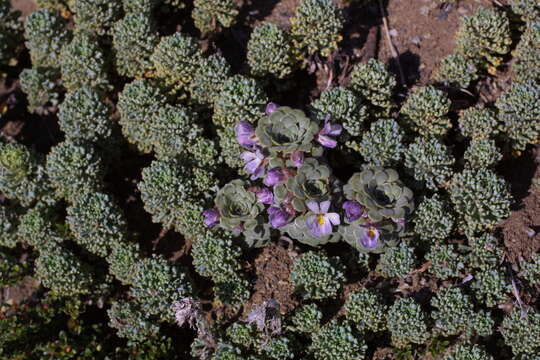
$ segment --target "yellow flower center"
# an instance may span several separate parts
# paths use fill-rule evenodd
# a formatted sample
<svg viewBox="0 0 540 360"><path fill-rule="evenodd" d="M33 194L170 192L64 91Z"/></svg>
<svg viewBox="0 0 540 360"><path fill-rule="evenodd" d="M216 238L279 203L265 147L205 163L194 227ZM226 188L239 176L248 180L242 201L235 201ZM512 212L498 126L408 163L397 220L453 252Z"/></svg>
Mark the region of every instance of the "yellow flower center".
<svg viewBox="0 0 540 360"><path fill-rule="evenodd" d="M376 235L375 229L371 228L368 230L368 234L367 234L369 238L374 238Z"/></svg>
<svg viewBox="0 0 540 360"><path fill-rule="evenodd" d="M320 214L316 215L318 216L317 223L318 221L318 224L322 226L322 224L323 226L325 222L324 215Z"/></svg>

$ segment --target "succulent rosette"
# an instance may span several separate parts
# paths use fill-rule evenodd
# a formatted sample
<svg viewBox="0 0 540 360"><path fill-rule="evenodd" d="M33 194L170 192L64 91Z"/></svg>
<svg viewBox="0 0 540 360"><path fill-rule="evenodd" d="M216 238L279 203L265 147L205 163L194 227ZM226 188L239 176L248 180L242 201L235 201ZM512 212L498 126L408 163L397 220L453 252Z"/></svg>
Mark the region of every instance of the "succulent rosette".
<svg viewBox="0 0 540 360"><path fill-rule="evenodd" d="M288 178L286 184L279 184L274 187L274 197L276 201L280 203L288 200L296 212L303 212L307 210L307 202L312 201L319 201L328 198L331 192L332 176L330 168L328 166L320 164L313 157L305 160L304 164L299 168L295 176Z"/></svg>
<svg viewBox="0 0 540 360"><path fill-rule="evenodd" d="M233 180L220 189L216 196L215 203L220 216L220 224L226 228L231 229L241 226L245 227L246 223L253 222L258 215L264 210L264 205L258 201L255 193L247 190L246 185L242 180Z"/></svg>
<svg viewBox="0 0 540 360"><path fill-rule="evenodd" d="M204 215L208 221L207 225L215 225L215 220L219 215L219 224L224 228L237 233L242 233L249 246L259 247L264 245L269 241L271 233L270 225L266 223L264 217L260 216L266 206L257 197L258 193L248 189L246 183L241 180L233 180L220 189L216 195L214 211L207 211ZM215 210L219 214L214 214Z"/></svg>
<svg viewBox="0 0 540 360"><path fill-rule="evenodd" d="M319 129L318 124L305 115L303 111L286 107L278 107L260 119L256 128L255 133L262 147L268 150L272 154L280 153L289 154L298 151L306 152L311 150L313 140Z"/></svg>
<svg viewBox="0 0 540 360"><path fill-rule="evenodd" d="M399 179L398 173L392 169L387 169L379 167L372 167L353 175L343 189L347 199L355 201L364 206L368 217L371 222L376 223L388 218L398 222L402 221L408 217L414 209L414 201L412 191L404 185Z"/></svg>

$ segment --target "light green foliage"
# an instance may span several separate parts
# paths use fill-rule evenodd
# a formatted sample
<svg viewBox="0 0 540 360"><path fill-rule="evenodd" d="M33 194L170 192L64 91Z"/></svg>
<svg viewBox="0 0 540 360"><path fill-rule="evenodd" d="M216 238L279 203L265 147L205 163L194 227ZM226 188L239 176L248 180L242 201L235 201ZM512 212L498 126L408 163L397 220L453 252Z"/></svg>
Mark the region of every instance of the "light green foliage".
<svg viewBox="0 0 540 360"><path fill-rule="evenodd" d="M457 51L468 57L477 59L484 58L489 62L496 66L500 63L500 56L504 55L509 52L512 41L509 21L504 11L480 8L476 13L462 18L457 34L456 43Z"/></svg>
<svg viewBox="0 0 540 360"><path fill-rule="evenodd" d="M65 15L68 15L70 6L73 4L73 0L35 0L36 6L37 4L38 9L47 9L52 11L56 11L60 12Z"/></svg>
<svg viewBox="0 0 540 360"><path fill-rule="evenodd" d="M444 357L443 360L493 360L493 357L488 353L481 347L475 344L471 344L463 343L464 344L459 344L454 347L451 352Z"/></svg>
<svg viewBox="0 0 540 360"><path fill-rule="evenodd" d="M45 171L43 157L22 145L14 143L9 143L5 144L0 144L0 190L8 199L16 199L24 206L29 206L37 200L51 201L50 195L50 187L47 181Z"/></svg>
<svg viewBox="0 0 540 360"><path fill-rule="evenodd" d="M455 212L458 216L458 224L459 228L470 234L488 229L494 226L500 221L509 216L509 210L511 197L507 188L505 181L490 170L485 169L475 170L465 169L463 172L455 174L448 189Z"/></svg>
<svg viewBox="0 0 540 360"><path fill-rule="evenodd" d="M150 16L152 12L158 4L160 0L121 0L125 12L129 14L130 13L141 13L147 16Z"/></svg>
<svg viewBox="0 0 540 360"><path fill-rule="evenodd" d="M47 156L46 165L48 177L57 197L72 201L79 197L84 193L97 191L103 188L103 179L105 173L101 158L96 152L93 146L85 143L74 142L67 140L53 147Z"/></svg>
<svg viewBox="0 0 540 360"><path fill-rule="evenodd" d="M429 316L424 312L423 312L418 303L412 298L400 298L391 306L388 315L388 322L387 326L391 334L392 344L398 347L403 347L410 343L421 344L425 343L429 338L430 336L427 324Z"/></svg>
<svg viewBox="0 0 540 360"><path fill-rule="evenodd" d="M416 260L416 257L414 253L414 248L410 247L406 243L401 243L399 246L387 248L385 252L381 256L378 266L378 270L383 276L388 278L397 277L406 277L414 268Z"/></svg>
<svg viewBox="0 0 540 360"><path fill-rule="evenodd" d="M447 115L450 109L451 102L443 91L439 90L432 86L425 86L414 89L401 109L401 113L410 124L414 130L419 132L422 136L444 136L451 127L451 123Z"/></svg>
<svg viewBox="0 0 540 360"><path fill-rule="evenodd" d="M111 244L112 249L106 260L109 265L109 273L111 274L125 285L130 285L133 283L133 279L135 272L135 266L142 261L142 256L141 256L138 244L134 243L122 242L123 243Z"/></svg>
<svg viewBox="0 0 540 360"><path fill-rule="evenodd" d="M171 321L175 318L171 308L173 303L187 296L191 296L193 291L191 281L188 277L186 270L182 267L170 263L166 260L160 257L154 256L136 264L133 279L133 284L131 288L131 294L141 305L142 311L152 315L156 315L163 321Z"/></svg>
<svg viewBox="0 0 540 360"><path fill-rule="evenodd" d="M431 246L430 250L426 256L426 260L430 261L431 265L428 271L433 274L439 279L444 280L454 277L458 277L465 268L461 255L455 251L455 246L451 245L440 245L436 244Z"/></svg>
<svg viewBox="0 0 540 360"><path fill-rule="evenodd" d="M290 276L295 288L296 292L305 299L322 299L335 296L341 288L345 280L343 271L343 267L337 258L330 258L323 252L315 252L311 251L303 254L295 260Z"/></svg>
<svg viewBox="0 0 540 360"><path fill-rule="evenodd" d="M93 290L93 279L94 275L87 264L82 263L71 251L53 242L48 242L40 251L35 263L35 277L41 281L42 285L50 289L56 294L63 296L73 296L79 294L90 294Z"/></svg>
<svg viewBox="0 0 540 360"><path fill-rule="evenodd" d="M90 252L102 257L106 257L114 246L121 246L126 237L127 227L125 218L121 209L116 206L109 195L97 192L90 192L85 194L81 194L67 209L67 216L66 220L75 239L75 241L85 248Z"/></svg>
<svg viewBox="0 0 540 360"><path fill-rule="evenodd" d="M485 233L478 237L474 238L469 238L470 253L467 256L466 260L469 267L482 270L483 271L495 268L502 262L504 250L499 246L497 238L489 233Z"/></svg>
<svg viewBox="0 0 540 360"><path fill-rule="evenodd" d="M70 7L74 14L74 18L77 30L94 33L101 35L106 34L116 21L120 18L122 11L122 5L121 1L100 0L73 0Z"/></svg>
<svg viewBox="0 0 540 360"><path fill-rule="evenodd" d="M119 301L112 301L111 308L107 311L109 318L109 326L117 330L117 334L119 337L126 338L131 341L136 342L141 342L158 335L159 329L159 324L157 324L155 320L151 319L146 312L141 309L140 305L132 300L126 301Z"/></svg>
<svg viewBox="0 0 540 360"><path fill-rule="evenodd" d="M520 276L525 279L532 284L540 284L540 254L537 253L532 255L532 258L530 262L526 262L522 263L521 267L522 271L521 270Z"/></svg>
<svg viewBox="0 0 540 360"><path fill-rule="evenodd" d="M442 83L447 86L458 88L468 88L470 84L478 79L477 69L475 61L461 54L452 54L442 59L440 64L434 76L435 80Z"/></svg>
<svg viewBox="0 0 540 360"><path fill-rule="evenodd" d="M521 82L526 82L532 79L540 79L540 21L540 16L534 20L534 22L526 23L526 27L518 44L513 52L515 62L512 64L512 68L514 75L514 81Z"/></svg>
<svg viewBox="0 0 540 360"><path fill-rule="evenodd" d="M435 138L430 138L418 137L414 143L410 144L405 154L405 165L414 175L415 179L424 183L429 190L437 190L437 187L443 186L450 178L453 172L454 159L448 147L439 140Z"/></svg>
<svg viewBox="0 0 540 360"><path fill-rule="evenodd" d="M286 336L282 336L270 339L268 342L262 344L260 348L260 352L270 359L278 360L295 359L295 351L294 353L295 345L294 340Z"/></svg>
<svg viewBox="0 0 540 360"><path fill-rule="evenodd" d="M0 250L0 287L3 288L7 286L12 286L18 283L23 281L24 276L28 274L28 264L25 264L19 261L17 257L5 252L2 250Z"/></svg>
<svg viewBox="0 0 540 360"><path fill-rule="evenodd" d="M361 330L369 330L375 332L384 331L386 329L388 306L384 304L381 296L373 290L362 288L361 290L349 293L345 303L346 318L356 325L357 328Z"/></svg>
<svg viewBox="0 0 540 360"><path fill-rule="evenodd" d="M214 289L214 293L217 303L228 305L237 310L246 303L250 296L250 287L249 282L245 279L236 274L236 275L224 281L215 283Z"/></svg>
<svg viewBox="0 0 540 360"><path fill-rule="evenodd" d="M473 140L478 140L487 139L497 135L499 133L500 127L499 121L493 110L481 106L477 106L464 110L459 117L459 129L463 135L472 139Z"/></svg>
<svg viewBox="0 0 540 360"><path fill-rule="evenodd" d="M225 343L219 343L215 352L209 360L244 360L244 355L243 357L240 349L229 344Z"/></svg>
<svg viewBox="0 0 540 360"><path fill-rule="evenodd" d="M25 45L29 50L33 66L38 67L45 67L58 68L60 63L62 47L70 41L71 35L66 28L67 21L59 16L56 12L46 9L41 9L30 14L27 18L25 24Z"/></svg>
<svg viewBox="0 0 540 360"><path fill-rule="evenodd" d="M200 165L202 169L194 169L197 178L198 177L206 178L206 169L214 169L222 163L219 150L214 140L205 138L201 136L198 136L192 139L193 141L189 143L189 146L185 146L183 149L187 154L193 155L193 162ZM192 125L192 133L197 126Z"/></svg>
<svg viewBox="0 0 540 360"><path fill-rule="evenodd" d="M535 0L513 0L509 3L511 4L512 11L522 16L524 20L529 21L537 21L540 17L540 4Z"/></svg>
<svg viewBox="0 0 540 360"><path fill-rule="evenodd" d="M236 18L239 12L235 3L233 0L194 0L194 8L192 13L192 17L195 25L203 35L215 31L215 25L217 23L226 28L230 27L236 23Z"/></svg>
<svg viewBox="0 0 540 360"><path fill-rule="evenodd" d="M213 122L217 125L224 128L232 127L241 121L254 122L264 115L265 107L268 102L268 99L262 87L256 80L240 75L234 75L227 80L224 84L221 93L215 100L214 107Z"/></svg>
<svg viewBox="0 0 540 360"><path fill-rule="evenodd" d="M395 78L385 67L383 63L375 59L371 59L365 63L360 63L354 66L351 73L351 86L353 90L357 92L370 103L374 106L376 110L380 111L385 115L389 115L394 105L393 94L397 83Z"/></svg>
<svg viewBox="0 0 540 360"><path fill-rule="evenodd" d="M140 152L150 152L152 148L152 138L159 134L152 134L152 122L151 118L165 105L165 98L157 88L153 87L149 80L136 80L127 85L119 95L117 106L120 112L121 117L119 122L122 127L122 132L129 142L137 145Z"/></svg>
<svg viewBox="0 0 540 360"><path fill-rule="evenodd" d="M202 59L200 65L194 73L192 81L189 85L189 90L193 100L198 103L208 105L213 105L215 101L219 96L223 88L224 83L232 74L231 69L225 58L218 54L214 54L204 59Z"/></svg>
<svg viewBox="0 0 540 360"><path fill-rule="evenodd" d="M232 168L241 168L244 164L241 157L241 154L244 150L240 145L237 140L235 131L233 126L229 126L222 129L218 129L217 133L219 140L220 154L221 158L220 159Z"/></svg>
<svg viewBox="0 0 540 360"><path fill-rule="evenodd" d="M378 166L391 166L400 162L405 151L405 147L403 144L405 133L396 121L392 119L381 119L371 124L369 131L365 132L362 137L359 151L366 161Z"/></svg>
<svg viewBox="0 0 540 360"><path fill-rule="evenodd" d="M74 90L83 87L87 87L97 89L106 89L109 85L107 71L107 59L96 37L87 33L77 33L70 42L63 47L61 52L60 63L62 75L62 84L69 90Z"/></svg>
<svg viewBox="0 0 540 360"><path fill-rule="evenodd" d="M495 323L489 314L484 312L476 313L474 311L473 303L468 295L463 294L459 288L455 287L441 289L431 301L431 304L436 310L431 313L435 323L433 330L436 334L444 336L463 335L469 337L477 334L481 336L487 336L491 335Z"/></svg>
<svg viewBox="0 0 540 360"><path fill-rule="evenodd" d="M59 111L58 115L60 128L64 133L67 139L75 141L83 141L95 144L107 141L111 138L113 129L113 123L111 119L112 112L110 107L101 99L99 93L89 88L84 87L71 92L67 93L64 101L59 107Z"/></svg>
<svg viewBox="0 0 540 360"><path fill-rule="evenodd" d="M300 57L304 57L318 53L324 57L328 56L338 48L337 44L341 41L342 37L340 34L343 29L344 23L344 18L341 10L330 0L302 0L297 9L295 15L291 20L291 32L294 46Z"/></svg>
<svg viewBox="0 0 540 360"><path fill-rule="evenodd" d="M514 150L524 150L527 145L536 143L540 135L540 85L532 81L521 83L515 83L497 99L496 106L499 110L499 116L504 125L505 134L511 142Z"/></svg>
<svg viewBox="0 0 540 360"><path fill-rule="evenodd" d="M186 151L194 141L201 138L202 132L202 128L196 123L197 115L187 107L166 104L157 110L157 112L147 119L149 130L148 138L144 138L144 142L150 142L154 151L159 159L165 159L175 157Z"/></svg>
<svg viewBox="0 0 540 360"><path fill-rule="evenodd" d="M312 304L307 304L300 307L296 310L293 316L291 316L290 320L295 331L308 334L318 332L321 326L321 322L323 315L317 304L311 303Z"/></svg>
<svg viewBox="0 0 540 360"><path fill-rule="evenodd" d="M271 23L267 23L254 28L247 46L247 60L252 74L256 76L264 76L271 75L277 78L282 79L290 76L294 69L295 61L291 40L289 34L276 25Z"/></svg>
<svg viewBox="0 0 540 360"><path fill-rule="evenodd" d="M223 282L235 276L241 267L239 260L241 253L240 248L234 245L231 237L221 233L213 233L207 232L204 237L200 237L194 241L191 253L193 260L193 265L198 273L203 276L212 278L216 282Z"/></svg>
<svg viewBox="0 0 540 360"><path fill-rule="evenodd" d="M414 214L413 220L415 227L415 232L423 238L437 242L441 242L447 238L452 232L455 221L455 217L448 202L438 194L434 194L432 197L424 199L417 208Z"/></svg>
<svg viewBox="0 0 540 360"><path fill-rule="evenodd" d="M202 53L199 45L195 39L188 35L176 31L173 35L162 37L152 54L151 59L155 68L155 75L166 87L174 92L187 86L192 80L194 75L201 66L202 58Z"/></svg>
<svg viewBox="0 0 540 360"><path fill-rule="evenodd" d="M131 13L126 16L115 24L112 31L113 39L113 48L115 56L116 69L120 75L131 77L142 77L154 68L150 58L159 40L158 35L153 22L149 16L142 13Z"/></svg>
<svg viewBox="0 0 540 360"><path fill-rule="evenodd" d="M233 344L241 346L248 349L254 346L256 342L257 338L257 331L255 325L251 323L235 322L230 326L226 329L226 333L227 337Z"/></svg>
<svg viewBox="0 0 540 360"><path fill-rule="evenodd" d="M540 314L533 311L526 313L521 312L519 309L515 309L513 312L505 316L502 323L501 332L506 344L512 348L512 352L516 355L523 355L523 359L527 359L527 355L532 355L540 353L540 339L538 335L540 332Z"/></svg>
<svg viewBox="0 0 540 360"><path fill-rule="evenodd" d="M205 171L189 164L188 162L176 159L167 161L155 160L146 168L142 172L142 181L138 185L145 208L152 216L154 222L163 224L165 228L174 227L187 236L192 236L203 228L202 213L205 202L201 199L203 195L216 185L217 181L210 172ZM200 174L196 177L194 172L197 168Z"/></svg>
<svg viewBox="0 0 540 360"><path fill-rule="evenodd" d="M310 112L322 125L329 114L331 123L341 124L346 131L352 136L360 136L363 132L365 123L368 117L367 110L360 97L350 90L340 87L330 89L326 90L321 93L319 98L311 103L310 108Z"/></svg>
<svg viewBox="0 0 540 360"><path fill-rule="evenodd" d="M19 77L22 91L27 95L28 105L28 111L32 113L37 113L46 112L45 109L48 106L56 106L59 102L61 95L61 88L58 82L60 75L57 71L49 68L34 67L30 69L26 69L22 71Z"/></svg>
<svg viewBox="0 0 540 360"><path fill-rule="evenodd" d="M504 272L496 269L491 269L479 272L475 275L475 279L472 285L472 287L475 291L476 298L488 307L494 307L508 299L508 295L511 291L511 286Z"/></svg>
<svg viewBox="0 0 540 360"><path fill-rule="evenodd" d="M17 243L17 231L19 224L19 212L16 208L12 206L0 205L0 247L14 248Z"/></svg>
<svg viewBox="0 0 540 360"><path fill-rule="evenodd" d="M333 320L322 328L321 330L313 334L312 339L312 343L309 350L313 355L316 360L360 360L365 358L367 346L363 338L355 332L349 323L337 320Z"/></svg>
<svg viewBox="0 0 540 360"><path fill-rule="evenodd" d="M488 139L481 139L483 140L471 141L469 146L465 152L464 158L468 167L475 169L486 168L494 166L502 159L502 155L499 151L496 145L494 140Z"/></svg>
<svg viewBox="0 0 540 360"><path fill-rule="evenodd" d="M17 232L18 241L24 242L32 246L37 250L44 248L50 241L59 242L63 240L57 228L60 222L55 208L38 202L34 207L29 209L20 217L20 221Z"/></svg>

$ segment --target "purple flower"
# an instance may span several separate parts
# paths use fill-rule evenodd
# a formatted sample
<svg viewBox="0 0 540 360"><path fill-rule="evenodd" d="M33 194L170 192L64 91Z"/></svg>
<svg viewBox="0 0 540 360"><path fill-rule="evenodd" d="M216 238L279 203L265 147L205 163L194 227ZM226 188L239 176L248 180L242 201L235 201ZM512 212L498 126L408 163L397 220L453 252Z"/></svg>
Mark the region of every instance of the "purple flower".
<svg viewBox="0 0 540 360"><path fill-rule="evenodd" d="M342 206L342 207L345 211L345 213L346 217L349 222L352 222L365 215L364 207L362 205L355 201L345 201Z"/></svg>
<svg viewBox="0 0 540 360"><path fill-rule="evenodd" d="M326 121L323 128L319 132L317 136L317 141L322 145L329 148L335 148L337 145L337 141L333 138L329 136L339 136L342 131L342 126L337 124L331 124L330 122Z"/></svg>
<svg viewBox="0 0 540 360"><path fill-rule="evenodd" d="M292 153L291 154L291 160L293 164L296 168L299 168L304 162L304 152L302 151L297 150Z"/></svg>
<svg viewBox="0 0 540 360"><path fill-rule="evenodd" d="M271 102L267 104L265 112L266 112L266 115L269 115L276 111L279 106L276 104Z"/></svg>
<svg viewBox="0 0 540 360"><path fill-rule="evenodd" d="M377 247L378 246L378 242L380 235L380 233L376 226L371 225L366 227L365 227L362 235L360 239L359 239L362 246L368 249L373 249Z"/></svg>
<svg viewBox="0 0 540 360"><path fill-rule="evenodd" d="M253 126L249 122L245 121L241 121L235 125L235 129L237 140L240 145L247 147L251 147L257 144L257 140Z"/></svg>
<svg viewBox="0 0 540 360"><path fill-rule="evenodd" d="M306 220L306 224L311 233L315 237L320 237L328 235L332 233L332 225L336 226L340 224L340 216L336 213L328 213L331 204L330 201L324 201L320 203L320 204L314 201L309 201L307 205L309 209L313 214L309 215Z"/></svg>
<svg viewBox="0 0 540 360"><path fill-rule="evenodd" d="M258 201L264 204L272 204L273 202L273 193L270 189L266 188L262 188L257 191L256 192L256 197Z"/></svg>
<svg viewBox="0 0 540 360"><path fill-rule="evenodd" d="M252 174L251 179L254 180L262 176L264 172L265 165L266 163L264 155L257 149L255 152L247 151L243 152L241 156L245 163L244 169L247 173Z"/></svg>
<svg viewBox="0 0 540 360"><path fill-rule="evenodd" d="M271 226L275 228L279 228L284 226L289 223L290 219L289 213L286 211L278 207L272 207L268 208L269 219Z"/></svg>
<svg viewBox="0 0 540 360"><path fill-rule="evenodd" d="M215 209L208 209L203 211L204 223L207 227L212 227L216 225L220 222L220 217L219 212Z"/></svg>
<svg viewBox="0 0 540 360"><path fill-rule="evenodd" d="M273 168L268 171L267 175L263 181L263 183L267 186L271 187L279 184L283 184L287 181L287 176L285 172L280 168L276 167L277 168Z"/></svg>

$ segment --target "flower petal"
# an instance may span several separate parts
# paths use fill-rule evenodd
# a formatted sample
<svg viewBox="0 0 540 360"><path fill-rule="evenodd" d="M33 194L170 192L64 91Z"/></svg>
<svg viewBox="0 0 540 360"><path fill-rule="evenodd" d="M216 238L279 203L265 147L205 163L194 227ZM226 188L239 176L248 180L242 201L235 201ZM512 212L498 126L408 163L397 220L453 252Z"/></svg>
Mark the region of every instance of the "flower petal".
<svg viewBox="0 0 540 360"><path fill-rule="evenodd" d="M319 204L315 201L310 201L306 204L308 208L308 209L314 213L318 214L320 211Z"/></svg>
<svg viewBox="0 0 540 360"><path fill-rule="evenodd" d="M331 203L329 200L325 200L327 201L324 201L319 204L320 206L320 213L325 214L327 213L330 207Z"/></svg>
<svg viewBox="0 0 540 360"><path fill-rule="evenodd" d="M339 214L335 213L327 213L326 216L329 220L334 226L340 225L340 218Z"/></svg>
<svg viewBox="0 0 540 360"><path fill-rule="evenodd" d="M325 147L330 148L335 148L337 145L337 141L325 135L319 134L317 138L317 140L319 143Z"/></svg>

